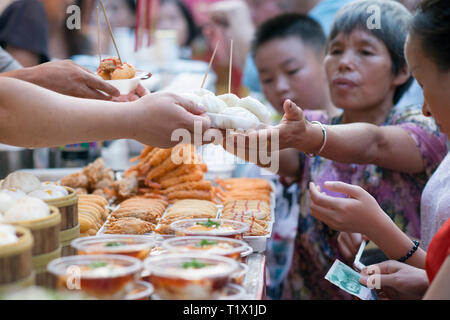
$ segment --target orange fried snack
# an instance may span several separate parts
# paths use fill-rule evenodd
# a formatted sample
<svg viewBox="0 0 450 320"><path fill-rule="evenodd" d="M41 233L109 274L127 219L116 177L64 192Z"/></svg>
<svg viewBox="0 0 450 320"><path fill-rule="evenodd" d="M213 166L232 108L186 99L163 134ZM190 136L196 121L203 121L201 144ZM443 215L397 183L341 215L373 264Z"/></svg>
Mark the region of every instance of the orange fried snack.
<svg viewBox="0 0 450 320"><path fill-rule="evenodd" d="M138 218L142 220L156 224L157 222L162 216L168 204L166 201L159 199L135 198L131 198L121 203L119 209L118 209L112 213L112 217L118 219L126 217L131 217Z"/></svg>
<svg viewBox="0 0 450 320"><path fill-rule="evenodd" d="M118 219L112 219L105 225L106 229L104 233L107 234L135 234L140 235L151 232L155 229L155 224L133 217L126 217Z"/></svg>

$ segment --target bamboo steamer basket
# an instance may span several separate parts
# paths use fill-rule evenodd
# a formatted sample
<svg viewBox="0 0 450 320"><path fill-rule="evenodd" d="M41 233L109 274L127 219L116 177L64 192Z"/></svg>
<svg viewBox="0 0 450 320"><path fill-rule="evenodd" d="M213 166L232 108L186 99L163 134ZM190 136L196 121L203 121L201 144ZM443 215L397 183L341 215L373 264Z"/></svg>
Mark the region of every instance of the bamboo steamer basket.
<svg viewBox="0 0 450 320"><path fill-rule="evenodd" d="M14 226L18 240L17 242L6 245L0 245L0 295L16 290L20 290L22 288L34 285L34 277L32 261L33 236L30 230L21 226Z"/></svg>
<svg viewBox="0 0 450 320"><path fill-rule="evenodd" d="M57 207L49 206L50 210L50 215L43 218L10 223L13 225L20 226L30 229L33 238L32 257L32 263L35 276L35 281L36 285L51 288L55 288L56 284L56 280L54 278L46 269L48 263L53 260L61 256L60 232L61 216Z"/></svg>
<svg viewBox="0 0 450 320"><path fill-rule="evenodd" d="M69 195L62 197L53 199L43 200L50 206L57 207L60 213L61 217L60 235L61 249L61 256L65 256L76 255L77 251L70 245L72 241L80 236L80 227L78 219L78 196L75 190L69 187L63 187L68 191Z"/></svg>

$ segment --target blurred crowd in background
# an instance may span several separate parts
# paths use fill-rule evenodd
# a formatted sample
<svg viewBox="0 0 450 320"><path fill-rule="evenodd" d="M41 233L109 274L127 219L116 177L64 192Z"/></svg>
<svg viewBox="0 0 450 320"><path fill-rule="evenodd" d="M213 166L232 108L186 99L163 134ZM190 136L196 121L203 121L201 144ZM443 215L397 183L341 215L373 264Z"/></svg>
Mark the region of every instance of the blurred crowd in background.
<svg viewBox="0 0 450 320"><path fill-rule="evenodd" d="M257 71L250 53L252 40L256 29L264 22L280 14L291 12L309 15L320 23L326 35L330 30L334 15L340 7L353 0L282 0L278 1L262 0L230 0L226 1L212 0L148 0L103 0L112 27L118 38L128 38L126 44L122 46L123 55L128 55L143 47L136 35L150 32L146 28L157 30L176 30L180 58L198 60L208 62L217 42L221 41L212 67L217 75L216 92L221 93L227 91L230 44L230 39L234 40L233 61L232 92L244 96L250 91L261 92ZM99 50L97 34L96 7L100 5L97 0L3 0L0 4L0 45L25 67L31 66L56 59L68 59L77 55L97 55ZM101 13L100 18L102 34L100 52L114 54L105 19ZM80 8L81 28L71 30L65 26L71 11L66 10L73 4ZM403 4L413 11L419 1L415 0L402 0ZM136 27L145 31L140 34L136 31Z"/></svg>

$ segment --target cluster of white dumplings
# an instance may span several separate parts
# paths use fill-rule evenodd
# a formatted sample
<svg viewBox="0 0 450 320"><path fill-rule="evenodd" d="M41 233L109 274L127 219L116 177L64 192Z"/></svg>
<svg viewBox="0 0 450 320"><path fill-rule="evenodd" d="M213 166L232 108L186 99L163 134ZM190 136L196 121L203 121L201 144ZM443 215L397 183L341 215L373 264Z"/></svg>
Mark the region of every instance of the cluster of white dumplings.
<svg viewBox="0 0 450 320"><path fill-rule="evenodd" d="M198 89L190 93L183 93L181 96L192 101L197 104L203 106L207 109L207 113L219 114L246 119L251 122L259 122L267 125L270 121L271 114L267 107L256 99L249 96L241 99L234 94L224 94L217 96L211 91L204 89Z"/></svg>
<svg viewBox="0 0 450 320"><path fill-rule="evenodd" d="M32 174L24 172L13 172L0 182L0 222L11 223L21 221L32 220L42 218L47 216L51 213L49 207L43 200L58 198L68 195L68 191L63 187L51 182L47 182L41 183L37 177Z"/></svg>

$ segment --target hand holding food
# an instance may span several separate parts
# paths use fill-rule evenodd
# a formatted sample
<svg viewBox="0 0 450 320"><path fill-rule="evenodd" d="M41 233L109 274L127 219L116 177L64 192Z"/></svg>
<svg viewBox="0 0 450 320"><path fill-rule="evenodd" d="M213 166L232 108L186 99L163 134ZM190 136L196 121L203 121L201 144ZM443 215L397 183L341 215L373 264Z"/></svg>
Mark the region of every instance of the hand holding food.
<svg viewBox="0 0 450 320"><path fill-rule="evenodd" d="M135 120L133 130L134 134L130 137L148 145L157 145L163 148L168 148L175 145L180 141L168 141L167 137L171 137L172 133L178 129L185 129L194 134L194 126L195 122L200 123L204 133L210 126L210 120L204 113L205 109L190 100L174 94L161 92L159 93L151 93L134 102L136 105L130 111L130 116L134 119L140 119L140 121ZM151 126L146 119L151 119Z"/></svg>
<svg viewBox="0 0 450 320"><path fill-rule="evenodd" d="M60 61L54 61L42 64L28 69L21 72L25 72L29 75L22 79L40 86L59 93L76 97L91 99L96 99L107 100L120 95L119 91L113 86L95 76L91 71L77 64L70 60L64 60Z"/></svg>

